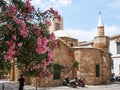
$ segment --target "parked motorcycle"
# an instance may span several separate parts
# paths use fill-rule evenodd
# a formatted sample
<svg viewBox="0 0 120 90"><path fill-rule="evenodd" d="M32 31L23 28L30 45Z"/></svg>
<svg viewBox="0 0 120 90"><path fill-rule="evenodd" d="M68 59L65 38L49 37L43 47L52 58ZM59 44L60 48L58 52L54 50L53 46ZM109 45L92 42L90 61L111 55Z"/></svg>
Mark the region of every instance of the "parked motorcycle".
<svg viewBox="0 0 120 90"><path fill-rule="evenodd" d="M85 87L85 85L84 80L80 79L77 80L77 85L81 87Z"/></svg>
<svg viewBox="0 0 120 90"><path fill-rule="evenodd" d="M116 79L116 81L120 82L120 76L117 76Z"/></svg>
<svg viewBox="0 0 120 90"><path fill-rule="evenodd" d="M111 81L114 82L116 81L120 82L120 76L118 76L112 75L112 77Z"/></svg>
<svg viewBox="0 0 120 90"><path fill-rule="evenodd" d="M68 77L65 77L64 82L63 80L63 85L66 86L70 86L76 88L77 86L84 87L85 87L85 85L84 80L75 78L76 79L73 79L69 81Z"/></svg>
<svg viewBox="0 0 120 90"><path fill-rule="evenodd" d="M73 79L69 81L68 77L65 77L64 81L63 82L64 87L65 86L69 86L75 88L77 87L76 82L76 81L77 80Z"/></svg>

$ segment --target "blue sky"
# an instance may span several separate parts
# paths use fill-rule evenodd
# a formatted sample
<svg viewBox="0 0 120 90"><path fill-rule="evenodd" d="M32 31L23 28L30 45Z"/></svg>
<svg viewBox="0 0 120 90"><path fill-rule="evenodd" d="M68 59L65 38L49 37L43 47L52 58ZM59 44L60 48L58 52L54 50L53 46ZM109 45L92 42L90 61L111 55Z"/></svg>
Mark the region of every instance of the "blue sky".
<svg viewBox="0 0 120 90"><path fill-rule="evenodd" d="M105 35L109 36L113 36L117 34L120 34L120 0L32 0L33 5L36 7L40 7L40 9L44 11L45 10L51 7L52 7L60 13L64 20L64 30L69 33L72 37L76 38L80 41L93 40L94 37L97 36L97 28L99 13L99 11L101 11L104 25L105 27Z"/></svg>

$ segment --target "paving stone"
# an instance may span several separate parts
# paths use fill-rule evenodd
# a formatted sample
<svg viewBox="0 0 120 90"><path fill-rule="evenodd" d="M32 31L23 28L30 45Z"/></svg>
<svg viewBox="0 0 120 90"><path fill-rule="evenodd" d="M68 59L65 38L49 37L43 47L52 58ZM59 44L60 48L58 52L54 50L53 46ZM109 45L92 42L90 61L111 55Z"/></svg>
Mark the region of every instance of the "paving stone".
<svg viewBox="0 0 120 90"><path fill-rule="evenodd" d="M85 85L87 86L83 88L83 87L72 88L72 87L65 86L51 87L38 87L38 89L37 90L120 90L120 82L115 82L115 83L107 85L95 85L97 86L91 85ZM3 82L5 81L1 82L0 80L0 90L14 90L18 90L19 85L17 84L19 83L8 81L10 82ZM35 90L37 89L34 87L29 85L25 85L24 90ZM4 89L3 88L3 83L4 85Z"/></svg>

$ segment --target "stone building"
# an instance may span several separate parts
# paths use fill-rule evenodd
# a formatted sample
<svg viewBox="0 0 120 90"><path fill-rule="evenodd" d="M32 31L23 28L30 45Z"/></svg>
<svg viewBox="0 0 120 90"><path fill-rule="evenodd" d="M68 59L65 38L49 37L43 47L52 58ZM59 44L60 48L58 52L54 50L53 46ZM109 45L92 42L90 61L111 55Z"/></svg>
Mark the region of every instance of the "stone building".
<svg viewBox="0 0 120 90"><path fill-rule="evenodd" d="M99 14L98 27L97 25L98 32L98 36L94 38L93 42L88 44L89 45L85 45L85 43L79 42L78 41L78 40L72 37L66 32L65 32L62 27L62 30L59 30L61 26L59 22L58 25L54 24L51 26L56 27L55 30L52 30L55 34L57 40L61 40L62 42L60 43L63 43L69 47L69 49L72 49L74 53L74 55L73 56L75 61L79 62L78 70L77 68L76 71L76 76L73 76L75 77L77 76L79 78L85 79L85 83L88 84L94 85L103 84L107 84L111 82L111 54L109 52L109 37L104 35L104 27L102 19L101 13ZM62 53L64 53L64 55L68 55L69 56L67 52L65 52L65 49L61 48ZM60 56L55 54L57 53L55 53L54 57L58 57ZM70 60L68 59L65 61L70 62ZM64 59L59 59L62 61L64 61ZM62 78L64 78L63 76ZM63 23L63 20L62 21Z"/></svg>
<svg viewBox="0 0 120 90"><path fill-rule="evenodd" d="M40 86L53 86L62 85L62 83L66 75L71 79L76 77L79 78L84 79L86 84L94 85L105 84L109 84L111 81L111 55L109 52L109 37L104 35L104 26L102 20L101 14L99 14L98 27L98 36L94 38L93 42L78 42L78 40L74 38L66 32L63 29L63 21L62 19L60 23L57 19L53 22L51 27L49 27L50 33L54 32L55 36L56 36L56 40L58 44L58 48L57 48L53 51L54 53L53 63L60 65L66 67L58 72L53 73L52 78L46 78L46 80L36 80L38 81L37 85ZM31 77L29 84L35 85L36 79ZM74 67L74 63L77 62L79 63L78 67ZM56 71L59 68L55 68ZM68 70L65 70L66 69Z"/></svg>

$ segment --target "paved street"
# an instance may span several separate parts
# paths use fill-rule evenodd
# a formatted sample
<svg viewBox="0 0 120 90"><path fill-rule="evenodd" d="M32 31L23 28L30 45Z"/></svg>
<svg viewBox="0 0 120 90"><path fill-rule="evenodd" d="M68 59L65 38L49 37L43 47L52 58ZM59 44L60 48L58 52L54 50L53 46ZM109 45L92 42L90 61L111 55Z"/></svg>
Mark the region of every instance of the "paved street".
<svg viewBox="0 0 120 90"><path fill-rule="evenodd" d="M37 90L116 90L120 90L120 82L118 82L113 84L107 85L99 85L95 86L91 85L85 85L87 86L83 88L83 87L72 88L70 87L65 86L53 87L39 88ZM35 88L36 87L25 86L25 90L36 90Z"/></svg>
<svg viewBox="0 0 120 90"><path fill-rule="evenodd" d="M65 86L51 87L41 87L36 90L119 90L120 90L120 82L118 82L108 85L99 85L95 86L91 85L86 85L86 87L82 88L84 87L80 87L74 88ZM18 86L19 87L17 82L5 81L1 81L0 79L0 90L13 90L18 90ZM31 86L25 85L24 90L35 90L37 89L35 87ZM4 89L3 88L3 83L4 85Z"/></svg>

